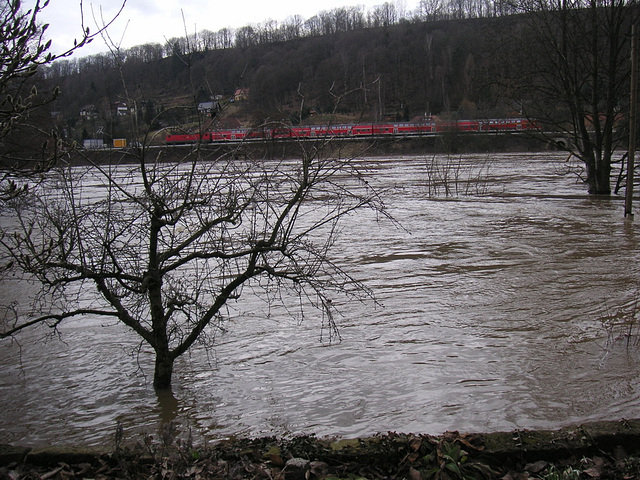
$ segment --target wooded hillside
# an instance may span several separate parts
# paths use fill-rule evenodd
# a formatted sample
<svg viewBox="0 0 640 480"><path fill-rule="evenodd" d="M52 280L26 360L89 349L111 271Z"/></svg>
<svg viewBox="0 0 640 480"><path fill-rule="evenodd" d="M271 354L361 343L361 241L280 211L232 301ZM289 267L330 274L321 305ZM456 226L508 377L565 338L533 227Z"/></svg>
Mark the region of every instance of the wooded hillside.
<svg viewBox="0 0 640 480"><path fill-rule="evenodd" d="M62 94L52 108L71 136L78 141L101 132L123 137L118 127L123 122L117 113L117 106L135 100L135 113L141 122L151 122L155 114L166 108L181 105L192 107L217 97L224 106L228 124L256 125L268 120L313 123L319 121L337 105L338 113L367 121L406 120L425 115L450 115L468 118L514 115L518 113L513 105L502 103L491 74L500 52L498 29L512 27L517 17L495 18L409 22L374 28L363 28L323 35L254 44L249 46L195 51L179 48L165 58L161 55L105 54L74 61L59 62L47 71L47 79L61 86ZM233 94L241 88L249 95L235 102ZM165 118L159 120L163 127L176 120ZM151 46L142 46L136 52L151 51ZM134 105L126 105L130 114Z"/></svg>

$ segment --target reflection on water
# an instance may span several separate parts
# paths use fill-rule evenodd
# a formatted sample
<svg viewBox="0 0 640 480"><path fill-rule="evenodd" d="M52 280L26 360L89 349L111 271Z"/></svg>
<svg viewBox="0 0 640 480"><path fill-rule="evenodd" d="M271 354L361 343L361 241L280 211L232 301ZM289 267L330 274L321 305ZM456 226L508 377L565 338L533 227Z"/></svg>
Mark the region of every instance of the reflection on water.
<svg viewBox="0 0 640 480"><path fill-rule="evenodd" d="M172 390L167 389L165 390L159 390L155 391L158 403L159 413L159 418L161 423L170 423L177 420L179 408L179 401L174 395Z"/></svg>
<svg viewBox="0 0 640 480"><path fill-rule="evenodd" d="M94 444L111 442L119 421L127 434L155 431L160 422L175 420L192 429L194 435L213 439L233 435L282 435L292 433L355 436L390 430L435 433L451 429L478 431L557 426L570 422L636 416L639 405L638 352L610 339L601 323L638 299L638 232L634 223L623 221L623 206L619 199L595 199L582 195L584 187L553 173L564 155L525 154L464 157L461 162L481 165L487 176L478 196L430 198L425 169L433 160L419 157L367 160L386 192L386 202L402 229L363 214L350 221L343 231L344 241L335 247L335 258L374 291L379 303L345 303L338 321L343 342L329 346L320 342L320 318L308 318L302 323L247 296L232 306L231 314L214 350L195 349L176 362L174 393L158 395L151 388L153 358L123 326L89 317L66 324L61 341L39 330L0 346L0 432L7 443L40 444L55 441L63 431L66 440ZM6 282L2 286L3 298L12 298L25 287Z"/></svg>

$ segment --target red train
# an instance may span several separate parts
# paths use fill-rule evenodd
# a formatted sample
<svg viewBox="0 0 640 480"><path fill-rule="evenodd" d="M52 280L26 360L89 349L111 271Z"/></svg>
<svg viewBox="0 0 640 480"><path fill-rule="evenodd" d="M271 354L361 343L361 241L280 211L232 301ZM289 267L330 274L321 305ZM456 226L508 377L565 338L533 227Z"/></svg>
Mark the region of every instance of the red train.
<svg viewBox="0 0 640 480"><path fill-rule="evenodd" d="M414 136L436 134L448 131L471 132L514 132L538 129L536 123L523 118L466 120L450 121L428 121L416 123L407 122L395 123L353 124L338 125L275 127L271 128L251 129L246 128L223 130L212 130L202 134L168 134L165 142L170 145L198 143L200 141L205 143L236 142L251 140L278 139L303 139L340 137L347 138L390 136Z"/></svg>

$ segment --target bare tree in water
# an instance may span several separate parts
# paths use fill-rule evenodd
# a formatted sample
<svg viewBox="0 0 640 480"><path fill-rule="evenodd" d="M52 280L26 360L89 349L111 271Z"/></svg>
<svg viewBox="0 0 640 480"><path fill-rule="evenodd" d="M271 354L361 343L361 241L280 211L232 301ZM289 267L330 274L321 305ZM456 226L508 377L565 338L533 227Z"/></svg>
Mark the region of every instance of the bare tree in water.
<svg viewBox="0 0 640 480"><path fill-rule="evenodd" d="M510 27L504 45L507 55L501 49L496 52L497 65L496 70L504 73L504 90L526 115L540 121L545 131L554 132L546 139L552 141L563 138L559 145L580 159L584 165L584 179L591 194L611 194L610 181L616 150L625 148L626 135L625 122L627 117L630 76L629 39L632 23L637 22L639 11L636 1L618 0L522 0L514 3L514 7L527 14L517 20L517 28ZM515 62L510 68L506 65L509 61Z"/></svg>
<svg viewBox="0 0 640 480"><path fill-rule="evenodd" d="M67 318L89 315L119 319L155 351L154 387L167 389L171 384L174 361L198 341L208 342L223 318L227 303L240 300L242 292L249 287L275 302L285 290L297 296L303 309L314 307L320 310L328 328L333 328L331 295L337 292L349 294L363 293L349 275L331 261L330 252L341 221L365 206L383 212L383 206L352 159L323 154L317 144L304 147L296 160L254 160L221 153L196 145L180 158L163 160L163 152L145 147L122 153L118 163L100 163L87 157L88 166L57 166L48 174L49 179L6 205L15 219L13 226L3 228L1 240L2 256L27 279L36 279L43 285L35 304L49 310L35 315L15 310L4 322L1 336L6 337L40 323L55 329Z"/></svg>
<svg viewBox="0 0 640 480"><path fill-rule="evenodd" d="M342 154L328 138L288 144L299 151L280 160L265 160L259 148L218 148L200 143L184 148L158 148L158 137L166 132L141 128L137 115L131 115L130 137L140 144L132 149L110 152L73 152L54 165L44 178L21 195L6 200L0 234L0 261L18 277L42 286L28 310L12 304L0 326L0 338L12 337L32 326L45 325L55 330L67 319L89 315L117 319L138 335L155 353L154 386L159 389L170 388L175 360L199 342L210 345L231 302L240 302L247 289L272 303L294 298L302 313L315 308L327 329L334 334L332 295L341 294L360 296L367 291L332 261L330 253L342 221L366 207L384 214L384 206L361 172L362 163ZM126 100L134 109L137 101L127 88L119 47L109 40L108 45L119 66ZM202 124L184 126L201 133L211 127L211 120L196 116ZM189 52L178 60L190 66ZM169 110L157 116L171 117Z"/></svg>

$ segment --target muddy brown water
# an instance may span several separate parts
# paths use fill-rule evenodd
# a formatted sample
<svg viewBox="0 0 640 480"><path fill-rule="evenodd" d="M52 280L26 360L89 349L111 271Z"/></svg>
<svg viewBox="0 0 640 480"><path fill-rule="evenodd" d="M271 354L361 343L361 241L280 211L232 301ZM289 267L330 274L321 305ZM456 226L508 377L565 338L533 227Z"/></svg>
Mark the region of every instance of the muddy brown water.
<svg viewBox="0 0 640 480"><path fill-rule="evenodd" d="M575 422L640 416L639 347L635 347L635 323L612 327L607 322L634 319L640 273L637 223L623 221L622 199L589 198L573 176L557 175L565 169L563 153L468 155L454 158L420 156L366 159L400 228L366 213L353 218L343 227L342 240L334 249L336 259L376 294L377 301L343 303L338 321L342 342L329 344L321 339L320 315L311 312L303 322L250 296L234 305L213 350L195 349L176 362L173 393L157 396L151 385L152 359L127 329L104 319L88 317L67 323L60 339L46 338L37 330L0 344L0 443L36 445L58 442L94 445L112 442L118 421L129 436L156 432L160 422L174 421L197 437L211 440L236 435L256 436L313 433L320 435L364 436L388 430L439 434L446 430L483 431L556 427ZM6 279L0 288L4 298L21 297L25 286ZM427 173L434 163L441 173ZM433 183L447 174L448 182Z"/></svg>

